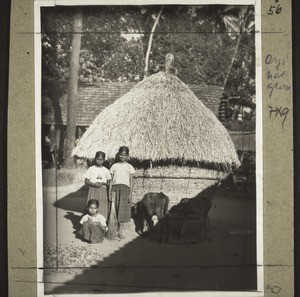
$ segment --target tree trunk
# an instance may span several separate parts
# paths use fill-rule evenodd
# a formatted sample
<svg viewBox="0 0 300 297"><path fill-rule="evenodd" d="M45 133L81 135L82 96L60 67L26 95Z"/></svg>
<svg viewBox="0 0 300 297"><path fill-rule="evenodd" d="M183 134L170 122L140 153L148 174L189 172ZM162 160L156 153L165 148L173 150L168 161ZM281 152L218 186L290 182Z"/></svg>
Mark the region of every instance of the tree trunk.
<svg viewBox="0 0 300 297"><path fill-rule="evenodd" d="M82 14L79 9L74 16L73 28L72 47L71 53L70 66L69 70L70 74L68 91L67 110L67 125L66 138L65 155L64 166L67 168L71 168L75 166L74 160L71 154L75 146L76 125L77 119L77 106L78 82L79 60L80 49L81 45L82 19Z"/></svg>
<svg viewBox="0 0 300 297"><path fill-rule="evenodd" d="M156 18L150 33L148 44L148 46L145 59L144 77L145 78L148 74L148 70L149 58L152 45L153 36L157 25L160 17L162 13L164 7L162 6Z"/></svg>
<svg viewBox="0 0 300 297"><path fill-rule="evenodd" d="M239 48L242 36L242 33L240 33L237 41L235 47L234 54L231 61L227 74L224 80L223 87L223 89L224 91L227 84L228 79L230 75L233 65L236 59L236 58Z"/></svg>
<svg viewBox="0 0 300 297"><path fill-rule="evenodd" d="M229 77L238 52L241 40L242 34L243 33L240 33L237 41L235 47L234 54L231 61L228 71L223 83L223 95L220 107L219 117L220 121L224 124L226 120L226 118L225 111L228 106L228 99L225 99L224 96L225 90L227 83Z"/></svg>

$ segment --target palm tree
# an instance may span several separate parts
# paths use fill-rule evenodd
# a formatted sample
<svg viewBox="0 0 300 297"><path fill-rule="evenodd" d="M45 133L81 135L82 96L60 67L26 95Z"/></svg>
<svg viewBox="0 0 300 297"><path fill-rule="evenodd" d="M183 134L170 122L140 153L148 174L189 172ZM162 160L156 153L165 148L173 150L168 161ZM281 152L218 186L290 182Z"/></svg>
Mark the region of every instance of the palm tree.
<svg viewBox="0 0 300 297"><path fill-rule="evenodd" d="M72 168L74 165L74 160L71 154L75 144L76 125L77 119L77 107L78 81L79 61L79 57L81 45L82 27L82 12L78 9L74 15L73 26L72 46L70 62L70 74L68 91L67 118L66 144L65 149L65 155L64 166L67 168Z"/></svg>
<svg viewBox="0 0 300 297"><path fill-rule="evenodd" d="M236 39L236 45L235 43L234 53L225 78L223 84L223 89L225 89L229 77L231 72L238 53L241 41L243 34L249 34L254 31L255 26L254 21L254 6L246 6L238 7L234 7L228 6L220 15L220 20L226 30L228 34L232 39Z"/></svg>
<svg viewBox="0 0 300 297"><path fill-rule="evenodd" d="M235 62L238 54L242 38L246 34L250 34L254 31L255 27L254 18L254 6L219 6L211 6L210 11L212 14L212 22L215 23L220 30L228 35L231 39L236 40L234 51L232 58L225 77L223 83L223 93L226 88L228 80L232 71ZM225 118L225 114L224 114L227 104L227 100L223 98L220 108L220 119L224 124Z"/></svg>

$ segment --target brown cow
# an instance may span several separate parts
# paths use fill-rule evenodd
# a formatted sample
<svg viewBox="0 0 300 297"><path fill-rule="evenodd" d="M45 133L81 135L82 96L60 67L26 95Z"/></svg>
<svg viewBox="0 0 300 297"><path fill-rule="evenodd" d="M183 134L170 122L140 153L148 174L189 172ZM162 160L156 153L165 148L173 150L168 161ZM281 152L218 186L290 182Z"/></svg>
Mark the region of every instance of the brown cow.
<svg viewBox="0 0 300 297"><path fill-rule="evenodd" d="M152 218L155 214L158 217L160 229L159 238L158 242L166 241L167 243L169 240L169 224L168 211L169 199L166 195L162 193L149 193L145 194L141 201L137 202L131 209L133 220L139 219L143 220L142 226L137 228L137 232L141 235L145 235L144 230L144 226L147 222L149 233L153 232L153 223Z"/></svg>

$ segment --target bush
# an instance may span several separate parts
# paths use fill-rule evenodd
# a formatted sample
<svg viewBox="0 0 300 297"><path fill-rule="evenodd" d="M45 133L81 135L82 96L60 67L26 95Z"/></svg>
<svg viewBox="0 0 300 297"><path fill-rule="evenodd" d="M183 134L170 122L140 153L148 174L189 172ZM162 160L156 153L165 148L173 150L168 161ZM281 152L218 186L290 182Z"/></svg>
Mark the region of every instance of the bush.
<svg viewBox="0 0 300 297"><path fill-rule="evenodd" d="M251 132L255 131L255 119L253 120L249 120L239 121L231 119L227 119L224 123L224 125L228 130L233 131L246 131Z"/></svg>

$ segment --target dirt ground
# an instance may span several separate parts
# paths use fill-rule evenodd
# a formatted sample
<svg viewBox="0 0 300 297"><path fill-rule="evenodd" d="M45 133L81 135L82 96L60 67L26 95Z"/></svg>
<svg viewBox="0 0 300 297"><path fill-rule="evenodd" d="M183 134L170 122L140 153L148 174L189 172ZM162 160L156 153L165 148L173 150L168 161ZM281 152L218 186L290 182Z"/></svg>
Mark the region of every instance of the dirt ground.
<svg viewBox="0 0 300 297"><path fill-rule="evenodd" d="M121 241L110 241L105 239L103 243L90 245L80 239L77 233L87 193L86 188L74 185L61 185L55 187L53 181L53 174L44 175L44 226L45 268L44 273L45 293L49 294L96 293L126 293L170 291L189 291L210 290L233 291L256 290L256 216L255 191L254 187L236 190L223 189L216 193L213 200L213 205L209 215L212 227L206 240L200 240L199 232L188 234L182 238L178 238L176 234L172 234L169 243L160 244L156 242L154 238L140 237L135 231L135 227L133 222L127 224L124 234L126 238ZM177 227L176 223L171 223L171 231L176 232ZM197 231L197 225L191 223L190 230ZM58 254L52 255L58 249Z"/></svg>

